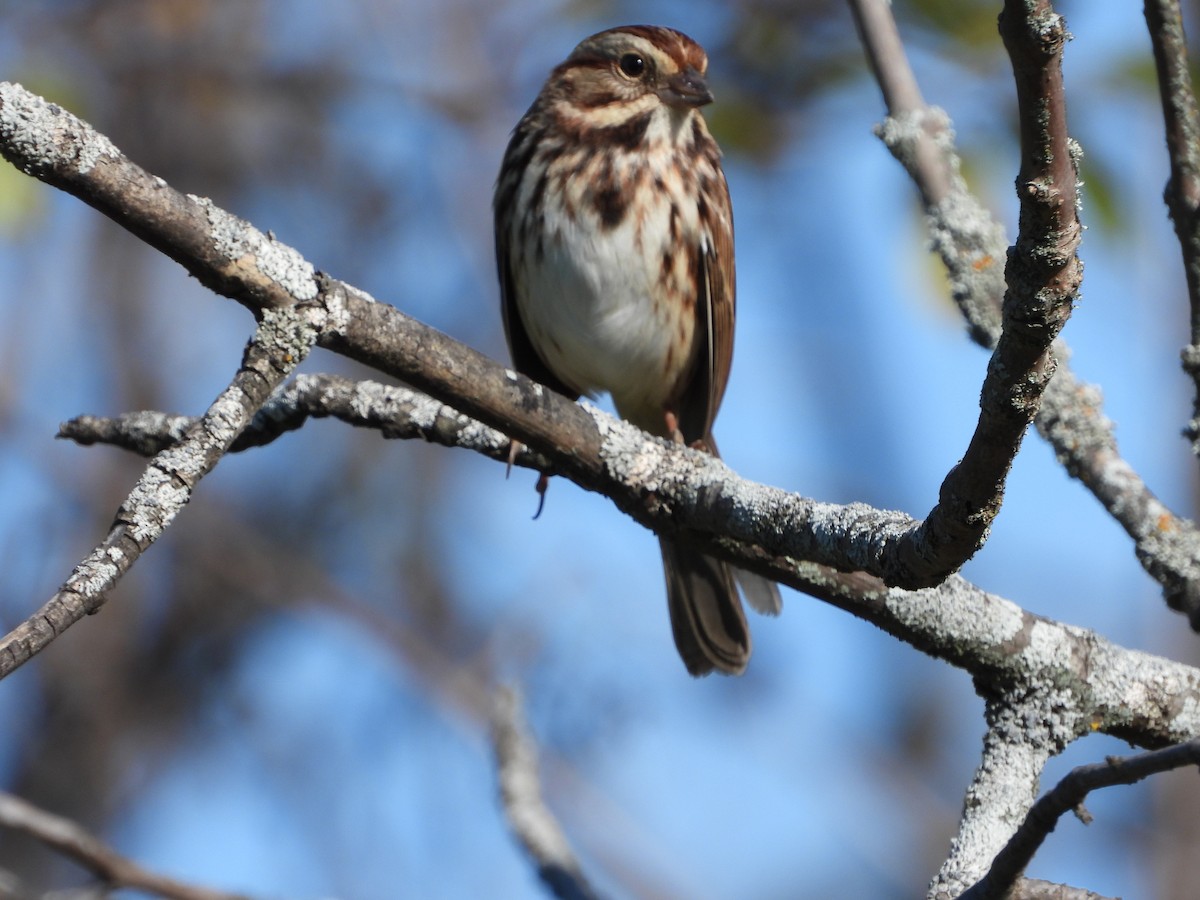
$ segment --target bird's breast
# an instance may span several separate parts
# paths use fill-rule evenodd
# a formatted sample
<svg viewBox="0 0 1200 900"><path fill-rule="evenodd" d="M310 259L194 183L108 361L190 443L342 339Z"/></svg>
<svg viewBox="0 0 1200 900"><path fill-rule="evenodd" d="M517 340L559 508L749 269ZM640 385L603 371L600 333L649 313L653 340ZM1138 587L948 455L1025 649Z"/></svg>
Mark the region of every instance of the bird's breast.
<svg viewBox="0 0 1200 900"><path fill-rule="evenodd" d="M517 305L524 325L543 360L560 379L583 394L610 392L621 414L649 430L662 431L662 411L693 359L695 340L696 259L700 251L694 209L689 218L685 202L646 169L643 175L624 173L644 185L627 200L611 195L618 188L603 179L571 178L561 192L547 192L547 201L535 234L524 235L516 268Z"/></svg>

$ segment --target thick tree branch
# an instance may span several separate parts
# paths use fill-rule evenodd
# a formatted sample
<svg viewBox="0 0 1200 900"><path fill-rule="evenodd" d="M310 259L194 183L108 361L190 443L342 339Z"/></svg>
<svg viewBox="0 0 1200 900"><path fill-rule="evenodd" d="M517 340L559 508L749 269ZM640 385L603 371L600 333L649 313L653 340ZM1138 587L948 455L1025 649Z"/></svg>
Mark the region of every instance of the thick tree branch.
<svg viewBox="0 0 1200 900"><path fill-rule="evenodd" d="M1000 336L1004 279L999 263L1006 245L1002 229L969 191L960 174L950 123L942 110L925 105L899 39L890 5L883 0L851 0L873 70L877 73L889 114L878 133L908 172L923 197L933 246L947 268L952 294L966 321L972 338L985 348L994 348ZM1069 368L1069 350L1060 337L1050 349L1058 368L1045 392L1035 424L1069 474L1081 481L1134 540L1138 559L1149 574L1161 584L1167 604L1186 613L1194 629L1200 630L1200 534L1192 523L1167 508L1119 453L1112 424L1104 414L1100 389L1078 379Z"/></svg>
<svg viewBox="0 0 1200 900"><path fill-rule="evenodd" d="M193 423L177 442L157 453L116 514L114 524L105 539L81 561L59 591L34 614L0 640L0 678L6 676L44 648L78 620L99 610L115 585L168 526L187 503L200 480L212 470L275 387L295 368L315 341L317 330L310 317L317 311L296 306L263 312L262 321L230 386L223 391L200 419Z"/></svg>
<svg viewBox="0 0 1200 900"><path fill-rule="evenodd" d="M784 557L808 559L846 571L863 570L887 576L898 570L893 543L916 526L909 517L856 505L841 507L816 503L777 492L767 504L735 489L727 468L703 454L649 439L600 413L571 402L351 286L323 276L313 278L309 267L297 253L202 199L179 196L160 180L131 164L107 141L71 115L14 85L0 84L0 151L21 168L75 194L140 235L156 234L152 243L168 252L204 283L234 297L260 315L267 308L314 299L325 310L329 323L318 338L319 344L396 377L488 425L500 429L544 454L553 472L606 495L645 526L702 544L718 533L762 547L744 547L741 561L750 567L768 567L762 560L775 560L775 571L788 569ZM774 519L755 515L773 510Z"/></svg>
<svg viewBox="0 0 1200 900"><path fill-rule="evenodd" d="M491 740L497 768L501 801L511 830L525 852L536 867L539 877L555 896L567 900L591 900L597 896L586 879L559 823L543 801L537 757L537 748L524 720L519 696L513 689L499 689L494 699L491 717Z"/></svg>
<svg viewBox="0 0 1200 900"><path fill-rule="evenodd" d="M1089 729L1089 721L1072 698L1050 687L1031 692L1010 692L989 701L985 712L988 723L981 761L966 795L963 817L949 856L930 887L930 900L945 900L959 896L987 872L987 867L1027 815L1035 797L1042 772L1048 760ZM1020 872L1013 872L1005 888L1011 888Z"/></svg>
<svg viewBox="0 0 1200 900"><path fill-rule="evenodd" d="M242 896L189 885L148 871L115 851L108 845L73 821L51 814L9 794L0 793L0 826L23 832L75 861L90 871L109 888L135 890L174 900L246 900Z"/></svg>
<svg viewBox="0 0 1200 900"><path fill-rule="evenodd" d="M1193 415L1185 431L1192 444L1193 453L1200 456L1200 114L1193 89L1182 14L1178 0L1146 0L1144 10L1153 49L1164 117L1166 138L1171 170L1164 196L1180 244L1191 309L1191 340L1182 353L1183 368L1194 382Z"/></svg>
<svg viewBox="0 0 1200 900"><path fill-rule="evenodd" d="M1200 670L1116 646L1088 631L1040 618L955 576L936 588L910 592L889 587L866 573L843 573L811 563L758 559L764 568L790 585L872 623L905 642L970 672L985 693L1020 690L1021 695L1043 696L1052 689L1069 692L1075 707L1087 716L1088 730L1103 730L1144 746L1162 746L1200 734L1200 705L1193 713L1191 703L1200 704ZM242 444L253 447L287 431L304 416L333 415L355 426L376 428L388 436L418 438L476 451L494 459L506 459L505 436L405 388L350 382L334 375L303 376L276 393L263 407ZM109 440L147 454L170 442L183 423L172 417L158 416L160 431L147 427L157 414L138 413L112 420L85 417L63 425L63 434L88 442ZM717 540L705 546L732 559L744 560L744 546ZM630 440L641 432L610 418L611 428L629 428ZM730 475L726 476L754 495L759 490ZM760 499L769 498L774 489L764 488ZM645 455L660 445L651 441ZM535 457L524 460L536 467ZM647 471L657 471L649 461Z"/></svg>

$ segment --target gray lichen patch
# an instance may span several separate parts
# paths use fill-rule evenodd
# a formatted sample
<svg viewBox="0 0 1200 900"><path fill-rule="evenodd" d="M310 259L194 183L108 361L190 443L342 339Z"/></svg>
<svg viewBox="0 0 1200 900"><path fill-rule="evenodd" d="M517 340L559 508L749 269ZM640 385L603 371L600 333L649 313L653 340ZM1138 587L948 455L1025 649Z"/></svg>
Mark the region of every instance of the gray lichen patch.
<svg viewBox="0 0 1200 900"><path fill-rule="evenodd" d="M311 300L317 297L318 287L313 267L298 251L261 232L243 220L218 207L206 198L188 194L190 199L205 208L215 251L235 266L245 266L249 260L260 275L279 285L292 297L299 301Z"/></svg>
<svg viewBox="0 0 1200 900"><path fill-rule="evenodd" d="M0 81L0 136L7 145L14 148L10 160L28 174L73 167L80 174L88 174L101 159L118 159L122 156L112 142L63 108L29 92L18 84Z"/></svg>

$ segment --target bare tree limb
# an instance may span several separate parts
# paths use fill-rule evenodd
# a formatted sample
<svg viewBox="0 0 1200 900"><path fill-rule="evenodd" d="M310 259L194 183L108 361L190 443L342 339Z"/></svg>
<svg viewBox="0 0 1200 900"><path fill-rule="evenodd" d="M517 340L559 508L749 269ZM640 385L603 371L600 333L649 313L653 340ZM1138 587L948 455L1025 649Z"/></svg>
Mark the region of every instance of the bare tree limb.
<svg viewBox="0 0 1200 900"><path fill-rule="evenodd" d="M1073 698L1045 684L1034 691L1017 690L989 700L985 713L988 724L981 761L966 794L959 831L952 843L950 854L931 885L929 896L935 900L957 897L986 873L991 862L1028 813L1036 795L1040 776L1048 760L1089 729L1088 719ZM1007 887L1021 874L1014 871Z"/></svg>
<svg viewBox="0 0 1200 900"><path fill-rule="evenodd" d="M566 900L591 900L597 896L586 879L559 823L543 801L538 770L537 749L524 720L519 694L510 687L496 691L491 716L491 739L498 772L500 795L507 820L514 835L537 869L539 876L556 897Z"/></svg>
<svg viewBox="0 0 1200 900"><path fill-rule="evenodd" d="M1032 860L1034 855L1065 813L1074 811L1087 825L1091 819L1082 806L1088 794L1095 790L1116 785L1131 785L1152 775L1187 766L1200 765L1200 740L1192 740L1180 744L1130 757L1110 757L1104 762L1077 767L1034 804L1016 831L996 856L987 874L961 896L963 900L1000 900Z"/></svg>
<svg viewBox="0 0 1200 900"><path fill-rule="evenodd" d="M1169 154L1171 170L1164 196L1180 244L1191 309L1191 340L1182 353L1183 369L1194 381L1193 415L1185 431L1192 444L1193 453L1200 456L1200 215L1200 117L1192 84L1182 12L1178 0L1145 0L1144 11L1152 44L1165 123L1166 142Z"/></svg>
<svg viewBox="0 0 1200 900"><path fill-rule="evenodd" d="M979 422L961 462L946 475L936 504L919 527L896 539L895 568L881 573L889 583L907 587L935 585L980 548L1001 505L1008 472L1056 368L1051 346L1068 318L1083 275L1076 251L1082 229L1077 219L1075 153L1068 136L1060 60L1066 31L1048 5L1029 17L1009 3L1002 18L1002 32L1013 60L1022 128L1022 164L1017 186L1022 208L1020 234L1009 256L1002 326L982 390ZM947 130L944 119L920 113L925 104L907 65L893 18L884 0L854 0L851 4L869 59L890 109L903 108L910 116L908 127L924 136L912 142L909 160L927 207L938 208L952 196L957 173L945 164L936 139ZM970 253L971 264L997 268L992 256ZM964 299L974 298L974 292L960 292Z"/></svg>
<svg viewBox="0 0 1200 900"><path fill-rule="evenodd" d="M115 585L168 526L187 503L200 480L211 471L274 388L293 370L315 341L317 330L310 318L313 311L298 305L264 312L262 321L231 384L216 399L203 416L193 423L178 442L160 451L152 460L116 514L112 528L102 542L80 562L59 591L35 613L0 640L0 678L7 675L44 648L77 621L101 608Z"/></svg>
<svg viewBox="0 0 1200 900"><path fill-rule="evenodd" d="M0 792L0 825L27 834L85 867L110 888L142 891L172 900L246 900L243 896L190 885L149 871L118 853L97 837L71 820L46 812L13 795Z"/></svg>
<svg viewBox="0 0 1200 900"><path fill-rule="evenodd" d="M947 158L938 144L947 127L946 119L924 114L928 110L915 77L907 61L907 56L888 0L848 0L872 72L881 89L887 109L893 117L912 116L920 120L914 123L921 132L921 138L910 142L910 151L905 160L926 208L936 207L959 190L956 171L947 164Z"/></svg>
<svg viewBox="0 0 1200 900"><path fill-rule="evenodd" d="M888 117L878 130L881 138L909 174L923 197L933 246L946 266L953 296L966 321L972 338L986 348L994 347L1001 333L1001 299L1006 288L998 260L1004 256L1006 245L1002 229L967 188L961 176L950 123L943 110L925 105L899 38L890 5L884 0L850 0L872 68L876 72L888 109ZM1149 574L1161 584L1169 607L1186 612L1193 628L1200 631L1200 534L1194 524L1168 509L1119 453L1112 424L1104 414L1100 389L1077 378L1069 367L1070 350L1060 337L1051 347L1058 368L1045 392L1035 424L1069 474L1081 481L1134 540L1137 558Z"/></svg>
<svg viewBox="0 0 1200 900"><path fill-rule="evenodd" d="M384 438L422 439L438 445L472 450L496 461L509 462L511 442L507 436L472 419L449 406L409 388L321 373L300 375L274 393L230 447L229 452L238 452L269 444L285 434L299 429L311 418L333 417L351 426L379 430ZM83 445L108 444L150 457L175 443L196 420L192 417L145 411L112 417L78 416L62 424L56 437ZM549 467L550 461L523 445L512 461L514 465L541 471Z"/></svg>
<svg viewBox="0 0 1200 900"><path fill-rule="evenodd" d="M1080 733L1098 729L1150 747L1180 741L1200 732L1200 710L1189 712L1190 697L1200 703L1200 670L1116 646L1090 632L1040 618L955 576L937 588L911 592L890 588L866 573L842 573L811 563L792 563L784 582L874 624L903 641L972 673L981 689L993 693L1016 690L1018 684L1028 696L1045 696L1048 689L1068 690L1076 707L1089 716ZM420 438L476 451L494 459L506 457L503 435L409 390L367 382L356 383L331 375L305 375L276 393L265 405L245 443L254 446L284 432L303 416L333 415L355 426L379 428L385 435ZM64 426L64 430L87 441L109 439L147 453L169 441L180 424L174 417L160 417L161 432L146 431L153 414L138 413L112 420L84 417ZM1131 705L1128 692L1137 691L1139 702Z"/></svg>

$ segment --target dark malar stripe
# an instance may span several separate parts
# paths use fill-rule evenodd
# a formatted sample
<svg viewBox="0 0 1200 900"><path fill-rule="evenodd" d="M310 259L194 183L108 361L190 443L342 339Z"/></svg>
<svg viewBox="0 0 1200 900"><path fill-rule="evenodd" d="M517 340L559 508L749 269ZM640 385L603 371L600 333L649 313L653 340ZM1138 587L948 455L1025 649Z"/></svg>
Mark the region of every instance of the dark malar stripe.
<svg viewBox="0 0 1200 900"><path fill-rule="evenodd" d="M653 111L648 111L617 125L596 129L596 133L600 140L607 144L615 145L626 150L633 150L638 148L643 142L651 121Z"/></svg>

